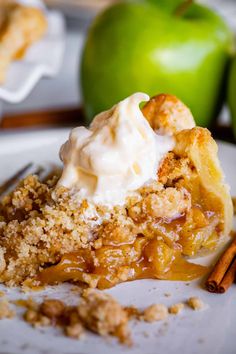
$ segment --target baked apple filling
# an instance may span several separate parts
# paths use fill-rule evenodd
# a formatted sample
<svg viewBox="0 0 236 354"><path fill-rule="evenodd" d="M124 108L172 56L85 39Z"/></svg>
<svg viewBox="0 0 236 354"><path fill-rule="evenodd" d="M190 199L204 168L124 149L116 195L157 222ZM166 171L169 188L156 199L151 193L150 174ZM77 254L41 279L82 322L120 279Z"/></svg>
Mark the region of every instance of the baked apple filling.
<svg viewBox="0 0 236 354"><path fill-rule="evenodd" d="M67 281L82 282L91 287L108 288L125 281L148 278L176 280L192 280L205 273L206 268L190 262L189 257L204 254L215 249L218 245L230 232L232 219L232 204L228 189L224 182L217 155L217 146L207 129L196 127L190 112L176 97L161 95L150 100L141 110L148 121L143 124L140 110L140 120L135 120L134 109L130 110L131 120L127 122L127 106L119 107L124 119L119 118L119 110L115 107L93 123L91 131L80 130L73 134L61 151L61 156L65 166L61 176L42 182L35 176L30 176L23 180L15 190L4 198L1 203L0 242L0 280L10 285L25 284L31 286L43 284L54 284ZM158 149L158 157L150 149L155 148L155 141L149 129L159 136L158 145L162 140L166 148ZM135 125L143 141L137 142L138 134L134 139L135 148L132 152L132 130ZM124 126L131 132L129 141L116 142L125 131ZM129 144L130 150L125 161L123 154ZM113 167L105 166L110 160ZM118 125L122 126L121 131L116 129ZM102 148L98 147L102 140ZM97 153L93 159L93 151ZM115 174L110 173L115 168ZM151 178L146 178L151 173Z"/></svg>

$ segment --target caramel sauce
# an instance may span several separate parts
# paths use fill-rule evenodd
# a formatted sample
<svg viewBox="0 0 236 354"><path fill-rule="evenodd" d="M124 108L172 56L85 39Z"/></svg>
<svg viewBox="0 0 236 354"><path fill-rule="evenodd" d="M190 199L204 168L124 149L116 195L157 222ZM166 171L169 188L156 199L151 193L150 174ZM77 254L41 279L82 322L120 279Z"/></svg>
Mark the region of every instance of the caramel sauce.
<svg viewBox="0 0 236 354"><path fill-rule="evenodd" d="M145 260L144 259L137 263L133 262L128 266L129 270L129 275L126 280L127 281L142 279L149 279L176 280L187 281L195 279L203 275L207 272L208 268L197 264L191 263L180 257L178 257L173 262L168 271L161 273L156 272L156 271L152 264ZM39 275L40 281L45 284L54 284L67 281L85 281L84 272L81 268L81 264L74 261L76 256L75 254L69 254L64 256L62 261L58 264L44 269ZM107 269L96 267L91 275L93 279L98 279L97 287L100 289L104 289L109 288L123 281L119 277L118 279L115 269L111 267Z"/></svg>
<svg viewBox="0 0 236 354"><path fill-rule="evenodd" d="M25 47L20 48L16 54L15 54L14 58L15 60L19 60L23 58L24 58L25 55L28 48L28 45L23 46Z"/></svg>
<svg viewBox="0 0 236 354"><path fill-rule="evenodd" d="M186 260L185 256L197 255L203 244L205 249L213 249L217 242L218 236L215 230L215 226L218 222L217 213L205 211L199 204L195 204L188 213L174 220L167 220L161 219L146 225L146 234L137 235L133 243L124 244L124 240L116 240L116 244L103 245L98 249L81 249L73 253L63 255L59 263L46 268L39 273L38 280L43 284L53 284L68 281L80 281L101 289L109 288L121 282L139 279L159 279L189 281L204 275L209 268L196 264L192 263Z"/></svg>
<svg viewBox="0 0 236 354"><path fill-rule="evenodd" d="M180 244L169 241L169 244L163 240L156 237L149 239L143 236L138 236L133 244L124 244L117 246L103 246L97 250L80 250L77 252L64 255L58 264L46 268L40 273L38 278L42 284L53 284L68 281L79 281L87 283L91 286L91 282L100 289L104 289L109 288L121 282L147 278L156 279L178 280L187 281L197 278L205 274L207 270L206 267L188 262L183 256ZM165 226L170 230L170 222ZM177 222L173 221L176 227ZM182 219L180 224L184 224ZM179 223L178 228L181 228Z"/></svg>

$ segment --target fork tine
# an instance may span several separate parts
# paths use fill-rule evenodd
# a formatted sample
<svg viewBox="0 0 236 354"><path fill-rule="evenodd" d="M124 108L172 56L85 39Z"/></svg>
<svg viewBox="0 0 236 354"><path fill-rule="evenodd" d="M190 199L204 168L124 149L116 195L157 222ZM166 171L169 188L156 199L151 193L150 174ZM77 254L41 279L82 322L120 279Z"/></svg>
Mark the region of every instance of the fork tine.
<svg viewBox="0 0 236 354"><path fill-rule="evenodd" d="M40 166L33 172L32 173L32 174L38 176L39 180L41 178L45 171L45 168L41 166Z"/></svg>
<svg viewBox="0 0 236 354"><path fill-rule="evenodd" d="M2 196L12 185L16 183L27 170L32 167L33 163L29 163L26 165L15 173L15 174L8 179L1 185L0 186L0 196Z"/></svg>

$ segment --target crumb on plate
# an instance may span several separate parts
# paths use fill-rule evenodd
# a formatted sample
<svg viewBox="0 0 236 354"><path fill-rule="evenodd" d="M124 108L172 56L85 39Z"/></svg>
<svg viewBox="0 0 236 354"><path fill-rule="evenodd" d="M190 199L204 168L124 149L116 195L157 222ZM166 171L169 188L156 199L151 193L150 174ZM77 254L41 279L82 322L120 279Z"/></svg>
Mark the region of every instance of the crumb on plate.
<svg viewBox="0 0 236 354"><path fill-rule="evenodd" d="M162 304L153 304L145 309L143 313L143 317L144 321L148 322L152 322L159 321L166 319L166 318L168 314L168 310L166 306Z"/></svg>
<svg viewBox="0 0 236 354"><path fill-rule="evenodd" d="M178 303L176 304L175 304L171 306L170 305L169 312L171 314L172 314L176 315L180 313L183 309L184 308L184 304L182 303Z"/></svg>
<svg viewBox="0 0 236 354"><path fill-rule="evenodd" d="M122 344L130 345L132 344L130 332L128 325L129 318L127 313L123 307L112 297L107 294L89 289L83 291L81 300L77 306L70 306L57 299L45 299L40 305L30 299L29 299L28 303L25 299L23 305L27 308L23 318L34 327L45 326L54 326L56 325L62 329L66 336L77 339L79 339L83 337L85 333L85 328L102 336L106 336L111 335L117 337Z"/></svg>
<svg viewBox="0 0 236 354"><path fill-rule="evenodd" d="M204 304L202 300L198 297L190 297L187 302L187 303L189 306L190 307L194 310L200 310L204 308Z"/></svg>
<svg viewBox="0 0 236 354"><path fill-rule="evenodd" d="M169 293L165 293L164 296L166 297L170 297L172 295Z"/></svg>
<svg viewBox="0 0 236 354"><path fill-rule="evenodd" d="M112 335L118 337L121 343L129 344L130 346L131 342L130 332L128 326L128 315L124 309L114 298L107 294L98 292L91 289L86 289L83 293L81 302L79 303L78 310L79 316L86 328L87 328L103 336Z"/></svg>
<svg viewBox="0 0 236 354"><path fill-rule="evenodd" d="M8 318L9 319L14 317L15 315L15 313L10 307L9 301L6 299L4 299L0 301L0 319Z"/></svg>

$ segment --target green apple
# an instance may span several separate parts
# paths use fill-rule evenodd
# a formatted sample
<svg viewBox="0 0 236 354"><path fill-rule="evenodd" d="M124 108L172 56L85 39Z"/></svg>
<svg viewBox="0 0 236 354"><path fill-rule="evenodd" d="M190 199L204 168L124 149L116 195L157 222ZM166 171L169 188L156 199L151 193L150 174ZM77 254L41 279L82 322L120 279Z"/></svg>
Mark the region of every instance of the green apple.
<svg viewBox="0 0 236 354"><path fill-rule="evenodd" d="M177 11L173 10L173 5L181 2L176 0L166 0L171 6L164 6L165 0L122 1L107 9L95 19L89 31L82 56L81 69L81 85L85 108L88 120L101 111L109 108L119 101L135 92L140 91L147 93L151 96L160 93L167 93L176 95L188 105L192 111L198 124L206 127L218 111L222 102L221 91L226 67L233 45L233 35L222 19L213 11L201 5L193 3Z"/></svg>
<svg viewBox="0 0 236 354"><path fill-rule="evenodd" d="M228 102L231 113L232 123L233 123L234 135L236 139L236 56L233 61L230 69L228 87Z"/></svg>

